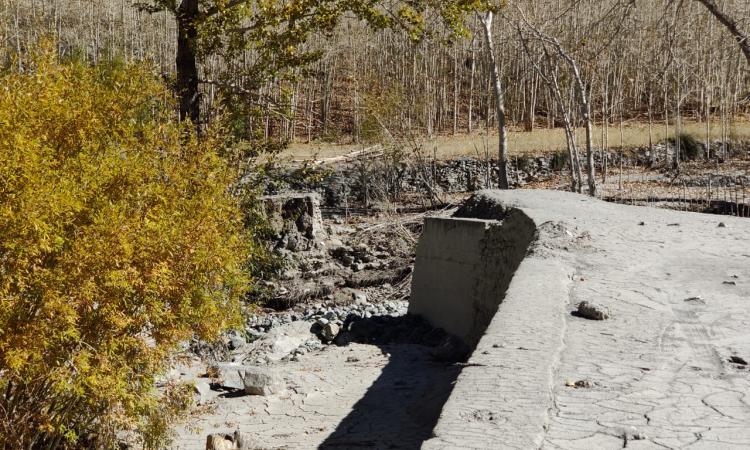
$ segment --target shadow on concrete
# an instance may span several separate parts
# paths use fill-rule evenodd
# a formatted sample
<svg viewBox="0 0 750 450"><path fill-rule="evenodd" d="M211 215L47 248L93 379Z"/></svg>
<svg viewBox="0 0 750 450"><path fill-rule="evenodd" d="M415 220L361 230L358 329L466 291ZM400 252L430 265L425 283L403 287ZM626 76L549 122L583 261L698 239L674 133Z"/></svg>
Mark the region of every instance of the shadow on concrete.
<svg viewBox="0 0 750 450"><path fill-rule="evenodd" d="M409 315L401 317L380 316L369 319L347 320L336 341L340 345L356 342L378 346L384 354L389 355L389 361L378 378L319 448L327 449L419 449L424 441L430 438L443 406L449 397L455 382L462 369L455 358L466 358L467 350L461 342L441 330L432 328L421 319Z"/></svg>

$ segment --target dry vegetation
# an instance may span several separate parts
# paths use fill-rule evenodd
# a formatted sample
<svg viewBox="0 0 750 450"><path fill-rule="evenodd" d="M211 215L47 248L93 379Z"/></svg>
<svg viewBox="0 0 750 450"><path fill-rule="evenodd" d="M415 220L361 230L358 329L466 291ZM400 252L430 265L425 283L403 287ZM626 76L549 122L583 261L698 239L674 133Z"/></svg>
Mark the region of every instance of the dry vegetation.
<svg viewBox="0 0 750 450"><path fill-rule="evenodd" d="M658 0L643 2L616 0L509 2L495 20L494 37L509 126L524 130L559 127L564 110L570 110L573 122L580 123L573 92L573 81L562 59L554 57L541 73L534 69L544 51L532 28L554 38L578 64L590 98L593 123L610 128L609 146L619 145L618 123L654 123L655 133L660 132L658 123L669 122L672 134L682 121L705 122L708 117L725 135L750 107L747 64L733 37L697 0L685 1ZM320 58L307 67L295 69L293 78L278 75L261 80L248 76L242 67L250 67L255 59L254 50L226 62L220 54L208 54L199 63L202 100L207 116L215 113L223 97L232 96L232 113L237 113L262 136L299 142L370 143L387 139L388 132L433 137L495 128L496 116L490 83L491 71L485 53L479 20L468 18L466 36L456 38L428 17L428 24L434 26L433 38L416 43L398 30L374 30L364 22L346 18L330 35L312 34L303 49L321 51ZM93 63L110 57L151 60L169 77L174 71L176 26L168 11L151 14L133 8L131 1L9 0L0 6L0 57L33 46L39 36L48 32L58 38L61 55L77 54ZM733 18L741 30L750 30L750 4L742 0L721 1L722 10ZM538 139L516 139L516 149L559 147L560 137L556 134L551 145L543 133ZM563 105L558 103L542 75L558 70ZM529 54L519 38L519 25L528 45Z"/></svg>
<svg viewBox="0 0 750 450"><path fill-rule="evenodd" d="M424 151L441 159L463 156L484 158L486 150L494 157L494 151L497 147L497 133L478 132L471 134L463 134L440 136L431 139L425 138L419 140ZM541 128L529 132L518 129L511 129L508 136L510 156L542 154L561 151L567 147L563 129ZM657 143L665 141L667 137L673 136L674 132L671 125L668 135L664 124L654 124L649 135L649 125L639 122L625 122L623 126L621 135L619 127L610 130L610 148L615 149L622 148L647 147L650 142ZM299 161L328 158L347 154L369 147L363 144L336 144L320 142L316 143L292 143L280 154L282 158ZM730 139L741 141L750 140L750 122L740 118L729 127ZM687 122L682 125L683 132L700 137L706 137L706 124L698 122ZM710 127L710 140L719 140L723 138L720 123L713 121ZM601 143L603 126L594 126L594 133L597 145Z"/></svg>

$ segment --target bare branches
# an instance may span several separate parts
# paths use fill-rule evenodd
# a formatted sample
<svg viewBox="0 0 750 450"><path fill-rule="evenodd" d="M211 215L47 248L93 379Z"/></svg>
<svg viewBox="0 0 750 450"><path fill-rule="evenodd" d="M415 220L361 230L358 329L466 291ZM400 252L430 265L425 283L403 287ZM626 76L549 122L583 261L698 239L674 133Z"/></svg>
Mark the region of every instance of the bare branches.
<svg viewBox="0 0 750 450"><path fill-rule="evenodd" d="M721 9L714 0L696 0L705 6L716 19L723 24L726 29L730 32L737 42L747 61L748 65L750 65L750 36L741 30L735 20L721 10Z"/></svg>
<svg viewBox="0 0 750 450"><path fill-rule="evenodd" d="M591 107L588 99L586 86L584 82L577 62L563 47L558 39L545 33L537 27L533 26L526 18L522 11L518 9L524 27L530 30L537 40L545 44L551 45L557 53L568 65L575 81L575 87L579 101L581 117L584 123L586 135L588 195L596 196L596 184L593 151L593 128L591 116ZM580 190L580 169L577 159L578 159L574 133L570 130L570 120L567 113L565 114L566 134L569 143L573 150L572 155L575 160L570 163L578 168L577 181L578 186ZM556 93L556 97L561 105L559 85L557 81L556 71L552 71L553 82L551 86ZM523 40L521 24L517 27L520 38ZM550 59L545 46L544 50L548 60ZM528 51L528 47L524 43L524 48Z"/></svg>

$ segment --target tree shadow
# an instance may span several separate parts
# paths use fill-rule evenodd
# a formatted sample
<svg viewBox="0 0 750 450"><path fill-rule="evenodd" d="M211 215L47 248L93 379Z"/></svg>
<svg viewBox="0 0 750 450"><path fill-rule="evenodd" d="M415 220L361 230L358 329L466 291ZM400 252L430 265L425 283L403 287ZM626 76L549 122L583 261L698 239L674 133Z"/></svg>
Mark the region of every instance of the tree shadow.
<svg viewBox="0 0 750 450"><path fill-rule="evenodd" d="M338 345L347 345L350 341L374 345L389 356L389 361L380 375L349 413L321 445L319 449L419 449L424 441L430 438L443 406L449 397L462 366L455 363L468 355L468 349L460 341L441 330L434 329L421 319L409 315L401 317L380 316L369 319L346 320L342 333L336 339Z"/></svg>

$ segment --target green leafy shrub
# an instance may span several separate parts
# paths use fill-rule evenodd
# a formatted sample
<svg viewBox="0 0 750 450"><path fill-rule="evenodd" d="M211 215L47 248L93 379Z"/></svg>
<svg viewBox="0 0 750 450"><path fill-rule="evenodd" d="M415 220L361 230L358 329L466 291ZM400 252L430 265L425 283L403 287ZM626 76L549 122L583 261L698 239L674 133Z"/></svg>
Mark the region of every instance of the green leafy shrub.
<svg viewBox="0 0 750 450"><path fill-rule="evenodd" d="M194 335L210 339L229 326L239 323L240 299L248 284L245 266L252 249L243 226L243 217L229 188L237 175L218 154L223 141L212 134L198 141L189 128L175 124L168 90L142 66L124 65L92 68L78 63L59 64L51 51L40 51L22 71L11 69L0 74L0 337L0 448L109 448L115 445L115 432L126 429L142 434L145 447L163 444L164 421L175 410L174 403L158 399L153 385L174 345Z"/></svg>

